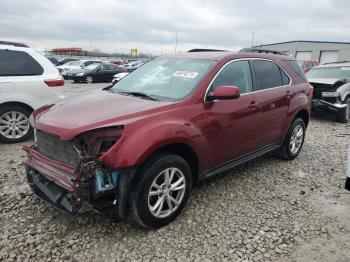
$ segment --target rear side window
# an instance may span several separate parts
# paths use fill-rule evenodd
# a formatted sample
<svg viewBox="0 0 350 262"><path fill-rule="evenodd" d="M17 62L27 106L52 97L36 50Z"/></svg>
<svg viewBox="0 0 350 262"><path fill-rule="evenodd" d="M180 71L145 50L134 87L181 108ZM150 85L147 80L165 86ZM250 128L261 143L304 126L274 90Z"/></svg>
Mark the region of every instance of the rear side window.
<svg viewBox="0 0 350 262"><path fill-rule="evenodd" d="M288 85L290 81L290 80L286 73L281 69L280 70L280 71L282 79L282 84L284 85Z"/></svg>
<svg viewBox="0 0 350 262"><path fill-rule="evenodd" d="M258 90L261 90L280 86L284 85L282 81L282 78L281 71L278 65L270 61L260 60L255 60L253 61L252 62L254 67Z"/></svg>
<svg viewBox="0 0 350 262"><path fill-rule="evenodd" d="M295 60L288 60L286 61L285 61L295 74L297 74L302 80L307 81L307 80L302 70Z"/></svg>
<svg viewBox="0 0 350 262"><path fill-rule="evenodd" d="M225 66L221 71L216 77L212 84L210 90L213 91L216 87L224 85L231 86L235 86L239 88L241 94L247 93L252 91L252 82L250 66L248 61L236 61L238 62L233 62Z"/></svg>
<svg viewBox="0 0 350 262"><path fill-rule="evenodd" d="M25 52L21 51L5 50L0 50L0 76L16 76L37 75L41 75L44 71L40 64L35 60L31 56Z"/></svg>

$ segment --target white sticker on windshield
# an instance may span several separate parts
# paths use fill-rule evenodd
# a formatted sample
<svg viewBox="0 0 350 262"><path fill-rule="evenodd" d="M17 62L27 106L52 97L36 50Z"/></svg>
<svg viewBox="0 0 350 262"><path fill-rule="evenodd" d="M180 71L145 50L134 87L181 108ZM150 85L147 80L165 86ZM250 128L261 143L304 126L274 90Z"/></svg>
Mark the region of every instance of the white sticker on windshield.
<svg viewBox="0 0 350 262"><path fill-rule="evenodd" d="M341 70L350 70L350 67L341 67Z"/></svg>
<svg viewBox="0 0 350 262"><path fill-rule="evenodd" d="M176 71L173 75L173 77L179 77L192 78L196 78L198 74L198 72L184 71Z"/></svg>

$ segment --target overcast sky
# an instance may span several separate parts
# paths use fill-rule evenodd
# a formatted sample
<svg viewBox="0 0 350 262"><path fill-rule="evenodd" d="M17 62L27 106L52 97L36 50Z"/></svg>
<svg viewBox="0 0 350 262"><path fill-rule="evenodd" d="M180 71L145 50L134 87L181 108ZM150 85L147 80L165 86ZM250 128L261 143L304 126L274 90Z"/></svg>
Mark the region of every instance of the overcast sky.
<svg viewBox="0 0 350 262"><path fill-rule="evenodd" d="M88 50L97 48L102 51L111 52L128 52L133 47L138 48L139 52L157 54L174 52L176 35L178 31L178 51L184 51L195 47L216 48L234 50L251 45L252 37L254 31L254 44L264 44L292 40L309 40L350 41L350 1L346 0L244 0L151 0L147 1L141 0L99 0L95 1L69 0L1 0L0 7L0 38L5 40L22 41L36 48L81 47Z"/></svg>

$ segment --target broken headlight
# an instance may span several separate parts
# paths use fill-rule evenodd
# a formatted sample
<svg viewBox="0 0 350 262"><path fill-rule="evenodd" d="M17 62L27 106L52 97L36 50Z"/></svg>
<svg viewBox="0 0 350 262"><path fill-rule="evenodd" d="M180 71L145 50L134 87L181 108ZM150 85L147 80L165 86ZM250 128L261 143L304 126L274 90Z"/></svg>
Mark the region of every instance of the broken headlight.
<svg viewBox="0 0 350 262"><path fill-rule="evenodd" d="M79 145L78 148L86 154L84 155L93 156L98 156L103 154L108 151L111 147L115 145L121 136L123 131L123 126L115 126L113 127L107 127L94 130L86 132L80 135L77 140Z"/></svg>

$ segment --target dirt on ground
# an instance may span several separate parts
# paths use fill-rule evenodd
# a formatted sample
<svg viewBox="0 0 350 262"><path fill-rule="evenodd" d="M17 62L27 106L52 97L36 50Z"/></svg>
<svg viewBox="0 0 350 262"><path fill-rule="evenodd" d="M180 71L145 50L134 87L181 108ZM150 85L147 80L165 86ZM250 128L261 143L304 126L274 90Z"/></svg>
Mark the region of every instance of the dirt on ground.
<svg viewBox="0 0 350 262"><path fill-rule="evenodd" d="M193 191L188 204L183 213L170 225L158 230L145 230L130 226L126 223L119 223L101 214L87 213L74 217L69 216L54 209L34 195L27 184L23 164L25 155L21 148L22 144L0 145L0 261L162 261L343 261L350 261L350 193L344 189L346 174L347 151L350 144L350 124L341 124L334 122L332 116L314 115L310 121L304 146L300 156L293 161L283 161L271 155L260 158L199 184Z"/></svg>

